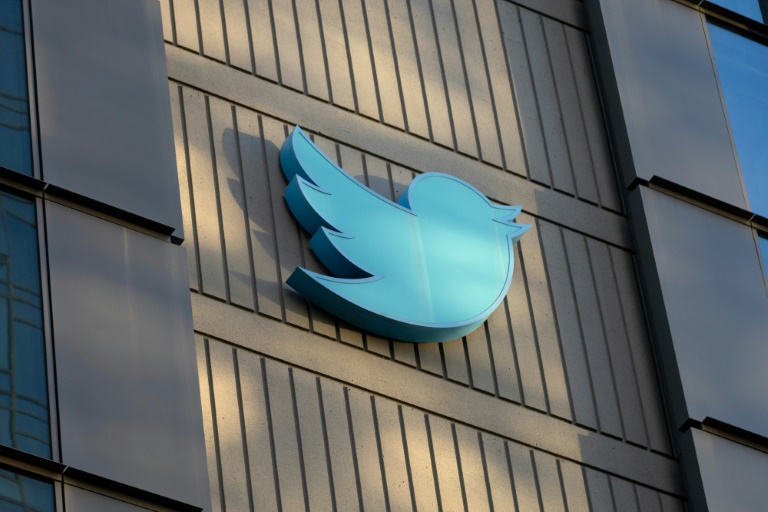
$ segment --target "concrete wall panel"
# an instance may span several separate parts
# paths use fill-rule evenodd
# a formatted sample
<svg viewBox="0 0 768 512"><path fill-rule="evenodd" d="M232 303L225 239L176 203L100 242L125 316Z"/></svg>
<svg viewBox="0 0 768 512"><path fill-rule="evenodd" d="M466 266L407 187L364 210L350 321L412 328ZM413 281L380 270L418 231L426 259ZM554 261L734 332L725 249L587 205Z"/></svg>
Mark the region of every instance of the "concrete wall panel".
<svg viewBox="0 0 768 512"><path fill-rule="evenodd" d="M259 2L248 3L246 10L252 26L249 38L242 27L229 19L240 16L241 7L224 2L226 53L222 45L220 8L200 6L200 14L182 2L182 11L165 35L167 40L197 52L198 40L185 34L200 31L204 55L251 73L251 67L240 63L239 55L254 54L257 76L439 144L497 167L532 179L613 211L621 211L589 60L584 32L506 1L408 2L317 2L293 3L281 0L262 7ZM572 10L582 11L579 3L569 0L560 8L563 17L573 19ZM558 8L551 4L538 6L540 12L557 17ZM259 61L280 62L278 77L271 64L259 65Z"/></svg>
<svg viewBox="0 0 768 512"><path fill-rule="evenodd" d="M305 510L303 495L321 497L319 501L310 501L311 506L331 500L339 510L413 509L434 510L441 506L443 510L490 510L539 510L539 502L548 510L586 510L589 502L596 511L604 503L612 511L612 493L619 489L629 497L616 510L638 509L635 494L660 502L659 493L620 478L554 456L404 404L267 358L213 339L197 337L201 374L208 387L202 391L203 407L218 411L216 417L207 418L208 446L218 459L212 465L211 483L215 510L221 510L220 504L242 503L251 495L255 511L274 508L273 493L256 493L242 477L242 454L265 441L265 434L275 435L275 448L261 464L261 471L275 471L274 482L281 490L283 508ZM266 407L250 407L244 400L247 395L278 405L282 413ZM252 415L250 425L262 425L259 429L240 429L240 422L246 413ZM235 382L245 386L244 375L261 375L239 391L232 389ZM286 481L282 467L295 466L296 476ZM317 441L310 446L303 444L309 431ZM301 450L297 449L296 425L301 428ZM291 439L291 449L281 453L286 447L279 438ZM233 464L239 468L235 474L229 469Z"/></svg>

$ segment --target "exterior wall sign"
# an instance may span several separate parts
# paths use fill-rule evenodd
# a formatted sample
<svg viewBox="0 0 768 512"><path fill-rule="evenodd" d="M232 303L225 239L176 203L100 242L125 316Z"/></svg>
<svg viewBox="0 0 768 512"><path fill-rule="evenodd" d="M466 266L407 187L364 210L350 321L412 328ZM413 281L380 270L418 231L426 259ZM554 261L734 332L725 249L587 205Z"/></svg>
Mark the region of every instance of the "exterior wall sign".
<svg viewBox="0 0 768 512"><path fill-rule="evenodd" d="M335 277L326 276L298 267L287 280L288 284L308 300L339 318L368 331L393 339L415 342L443 342L466 335L482 324L501 302L510 286L514 264L512 246L530 226L513 223L521 208L494 204L475 188L460 179L441 173L423 173L414 180L395 203L377 194L347 174L316 147L300 128L296 127L279 152L282 170L289 183L284 196L294 217L311 236L310 245L319 259Z"/></svg>

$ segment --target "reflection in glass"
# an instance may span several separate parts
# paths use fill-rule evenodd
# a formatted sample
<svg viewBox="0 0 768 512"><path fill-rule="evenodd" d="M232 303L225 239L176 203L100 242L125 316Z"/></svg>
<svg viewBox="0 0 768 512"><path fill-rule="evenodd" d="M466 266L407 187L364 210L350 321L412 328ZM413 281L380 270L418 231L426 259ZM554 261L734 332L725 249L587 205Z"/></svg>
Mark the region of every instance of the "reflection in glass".
<svg viewBox="0 0 768 512"><path fill-rule="evenodd" d="M764 23L768 20L768 12L764 12L768 9L765 0L710 0L715 4L719 5L744 16ZM764 4L761 9L761 3Z"/></svg>
<svg viewBox="0 0 768 512"><path fill-rule="evenodd" d="M0 4L0 166L28 175L32 175L29 109L27 88L22 5L21 0L2 0Z"/></svg>
<svg viewBox="0 0 768 512"><path fill-rule="evenodd" d="M0 509L4 512L55 512L54 488L51 483L24 476L5 470L0 470Z"/></svg>
<svg viewBox="0 0 768 512"><path fill-rule="evenodd" d="M51 454L44 339L42 317L41 286L35 208L34 201L0 192L0 443L43 457L50 458Z"/></svg>
<svg viewBox="0 0 768 512"><path fill-rule="evenodd" d="M764 216L768 216L768 72L768 46L761 44L715 25L709 23L709 31L730 122L752 211Z"/></svg>
<svg viewBox="0 0 768 512"><path fill-rule="evenodd" d="M768 276L768 235L762 235L758 237L758 238L762 255L765 271Z"/></svg>

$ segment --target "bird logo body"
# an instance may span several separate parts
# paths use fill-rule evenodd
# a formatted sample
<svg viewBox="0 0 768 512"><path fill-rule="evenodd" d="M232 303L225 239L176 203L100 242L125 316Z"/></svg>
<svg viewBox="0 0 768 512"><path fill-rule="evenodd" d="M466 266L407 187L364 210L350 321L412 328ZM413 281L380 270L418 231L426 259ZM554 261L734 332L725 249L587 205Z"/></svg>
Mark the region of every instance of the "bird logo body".
<svg viewBox="0 0 768 512"><path fill-rule="evenodd" d="M510 285L514 266L513 245L530 226L512 222L522 208L494 204L467 182L446 174L432 172L419 175L394 203L374 192L347 174L316 147L298 125L280 149L281 168L289 183L285 190L285 198L292 215L311 236L310 246L320 261L334 276L321 275L298 266L286 282L306 299L337 317L363 329L392 339L415 342L441 342L464 336L480 326L504 299Z"/></svg>

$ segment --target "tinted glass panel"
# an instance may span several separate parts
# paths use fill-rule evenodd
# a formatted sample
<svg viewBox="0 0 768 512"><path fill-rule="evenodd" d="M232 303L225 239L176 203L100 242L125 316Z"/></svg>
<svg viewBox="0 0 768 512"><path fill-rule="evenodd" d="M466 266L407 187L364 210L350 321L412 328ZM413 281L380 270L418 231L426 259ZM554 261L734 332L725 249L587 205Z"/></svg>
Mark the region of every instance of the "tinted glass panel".
<svg viewBox="0 0 768 512"><path fill-rule="evenodd" d="M709 29L718 70L723 89L727 109L733 133L751 208L756 213L768 217L768 47L710 23Z"/></svg>
<svg viewBox="0 0 768 512"><path fill-rule="evenodd" d="M55 512L54 488L52 484L4 470L0 470L0 509L4 512Z"/></svg>
<svg viewBox="0 0 768 512"><path fill-rule="evenodd" d="M764 22L768 17L768 1L764 0L710 0L715 4L719 5L739 14L757 21Z"/></svg>
<svg viewBox="0 0 768 512"><path fill-rule="evenodd" d="M51 455L44 337L43 333L41 289L36 218L34 202L8 193L0 193L0 443L47 458Z"/></svg>
<svg viewBox="0 0 768 512"><path fill-rule="evenodd" d="M31 146L26 71L22 7L21 0L2 0L0 4L0 166L28 175L32 175L31 154Z"/></svg>

